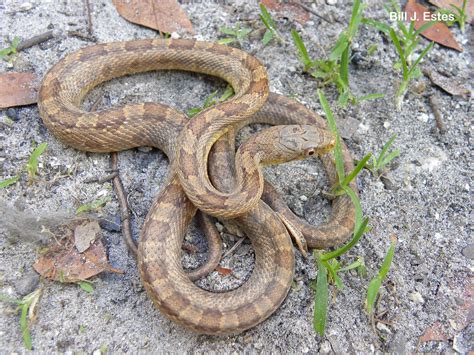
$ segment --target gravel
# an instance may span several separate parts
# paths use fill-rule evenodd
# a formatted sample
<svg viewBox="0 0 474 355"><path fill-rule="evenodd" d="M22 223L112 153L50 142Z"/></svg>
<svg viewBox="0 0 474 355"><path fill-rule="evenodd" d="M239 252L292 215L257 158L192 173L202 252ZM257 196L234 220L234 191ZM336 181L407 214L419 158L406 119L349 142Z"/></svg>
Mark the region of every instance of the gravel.
<svg viewBox="0 0 474 355"><path fill-rule="evenodd" d="M395 146L402 152L388 171L389 186L364 170L358 179L363 210L370 219L371 230L358 245L339 261L347 265L360 255L368 267L368 279L362 279L354 272L343 273L344 290L331 289L330 306L325 337L318 336L312 328L314 294L310 287L317 275L313 257L305 259L297 252L295 283L283 305L265 322L240 335L221 337L196 335L169 321L155 309L142 287L134 259L117 233L119 208L109 183L83 183L89 179L106 176L110 165L108 155L79 152L62 144L44 128L35 105L0 111L0 174L2 178L11 177L22 169L36 143L48 142L48 150L40 160L39 180L29 186L24 175L18 183L0 191L0 213L10 217L9 222L29 221L12 233L0 222L0 293L19 298L37 287L37 278L29 271L40 250L37 238L23 238L20 230L41 231L33 219L24 216L73 214L76 207L105 196L113 197L102 212L117 226L102 227L111 265L126 272L122 274L104 273L93 279L94 293L88 294L75 285L41 281L44 291L31 330L34 349L39 352L81 351L91 353L101 349L115 352L160 351L170 352L201 351L255 351L297 353L337 353L387 351L404 353L417 351L446 352L473 350L472 329L467 326L472 317L472 205L470 195L473 174L468 165L471 159L472 99L453 97L433 87L426 78L419 79L425 86L407 94L402 111L397 112L392 95L401 77L393 68L396 53L389 41L374 30L363 27L354 44L361 55L350 68L352 90L358 96L383 92L384 98L334 110L341 126L346 126L347 144L356 160L371 152L379 152L384 143L396 132ZM25 39L54 28L55 38L21 52L11 66L6 62L0 62L0 71L32 71L40 77L64 55L94 43L76 36L67 36L68 31L86 32L87 19L82 1L11 1L0 4L1 49L16 36ZM244 42L243 49L255 54L267 68L272 91L295 97L318 113L323 113L315 94L317 82L304 74L291 41L290 29L297 28L310 49L311 56L316 57L328 52L350 17L351 2L326 0L311 7L327 19L338 19L329 23L313 15L305 25L298 24L290 17L276 19L287 44L262 46L257 35ZM84 104L88 108L99 97L103 97L102 106L148 101L160 102L184 111L200 105L213 90L226 88L222 81L197 74L161 72L116 79L93 90ZM266 168L266 175L284 195L290 206L312 223L323 223L330 212L330 205L323 194L327 188L324 171L315 159ZM119 154L121 175L129 195L136 235L166 175L167 159L160 151L137 149ZM233 26L239 19L246 26L261 27L257 6L252 2L238 1L221 3L196 1L183 6L193 23L198 39L217 41L219 26ZM157 36L156 32L130 23L120 17L110 1L92 1L93 36L101 43ZM425 58L442 73L468 81L472 58L471 27L467 26L465 35L453 28L454 35L465 47L463 54L436 46ZM249 243L245 242L220 264L231 269L237 277L220 275L215 272L197 284L208 289L223 290L239 286L252 270L254 255ZM399 239L390 273L381 290L374 323L363 309L367 283L376 273L388 248L391 234ZM10 352L24 351L18 318L9 304L0 303L0 349ZM196 226L192 226L186 239L199 247L195 254L183 252L184 266L197 266L205 257L206 246ZM447 132L439 134L426 96L436 92ZM419 338L434 322L440 322L447 340L419 343ZM368 17L389 21L379 1L369 0ZM377 52L368 60L363 53L372 43L377 45ZM329 101L335 104L337 97L335 90L329 86L326 91ZM226 251L237 241L223 233ZM13 118L14 123L4 124L6 115Z"/></svg>

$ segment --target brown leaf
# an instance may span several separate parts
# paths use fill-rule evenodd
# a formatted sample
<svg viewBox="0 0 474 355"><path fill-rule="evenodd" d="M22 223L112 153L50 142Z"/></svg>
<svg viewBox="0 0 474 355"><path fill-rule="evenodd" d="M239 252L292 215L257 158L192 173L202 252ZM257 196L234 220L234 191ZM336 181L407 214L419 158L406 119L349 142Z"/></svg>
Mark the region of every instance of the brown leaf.
<svg viewBox="0 0 474 355"><path fill-rule="evenodd" d="M90 278L104 271L108 271L122 273L122 271L113 268L108 262L104 245L100 239L95 240L85 252L79 253L74 244L74 239L70 230L70 235L60 244L54 244L49 251L38 259L33 266L36 271L44 277L50 279L62 282L76 282Z"/></svg>
<svg viewBox="0 0 474 355"><path fill-rule="evenodd" d="M437 321L427 328L422 336L420 336L419 340L420 342L439 341L446 341L447 337L443 332L442 328L442 324L438 321Z"/></svg>
<svg viewBox="0 0 474 355"><path fill-rule="evenodd" d="M88 249L95 240L100 238L102 234L102 231L100 227L98 222L92 221L77 226L74 231L75 246L79 253L82 253Z"/></svg>
<svg viewBox="0 0 474 355"><path fill-rule="evenodd" d="M444 23L438 22L420 34L427 38L439 44L456 50L462 52L463 50L454 38L448 27ZM409 0L406 5L405 10L408 19L415 19L415 29L418 29L422 26L429 21L431 13L427 8L415 2L415 0Z"/></svg>
<svg viewBox="0 0 474 355"><path fill-rule="evenodd" d="M286 17L293 18L302 25L306 23L309 19L309 13L300 6L294 3L283 2L274 0L262 0L261 3L265 5L268 9L273 10L280 13L280 17Z"/></svg>
<svg viewBox="0 0 474 355"><path fill-rule="evenodd" d="M37 102L37 97L38 81L36 75L33 73L4 73L0 75L0 109L15 106L29 105Z"/></svg>
<svg viewBox="0 0 474 355"><path fill-rule="evenodd" d="M226 276L230 275L232 273L232 269L221 267L222 266L217 266L215 270L221 275Z"/></svg>
<svg viewBox="0 0 474 355"><path fill-rule="evenodd" d="M434 70L425 69L423 72L432 82L434 84L442 89L448 93L455 96L470 96L470 90L456 79L450 78L440 74Z"/></svg>
<svg viewBox="0 0 474 355"><path fill-rule="evenodd" d="M450 6L451 4L456 6L462 9L463 1L464 0L428 0L430 3L438 7L448 10L453 11L456 13L452 7ZM474 24L474 1L470 0L467 0L466 8L467 22Z"/></svg>
<svg viewBox="0 0 474 355"><path fill-rule="evenodd" d="M113 0L113 3L120 15L129 21L138 24L166 33L179 32L187 32L195 35L192 25L187 16L176 0Z"/></svg>

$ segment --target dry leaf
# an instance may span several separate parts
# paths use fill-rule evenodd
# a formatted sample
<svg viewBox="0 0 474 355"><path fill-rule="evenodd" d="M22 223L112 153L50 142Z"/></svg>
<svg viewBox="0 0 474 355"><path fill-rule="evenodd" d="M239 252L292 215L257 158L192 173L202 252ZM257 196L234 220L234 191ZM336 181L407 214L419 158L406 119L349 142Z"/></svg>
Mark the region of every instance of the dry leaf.
<svg viewBox="0 0 474 355"><path fill-rule="evenodd" d="M221 275L226 276L230 275L232 272L232 270L228 268L220 267L222 266L217 266L215 270Z"/></svg>
<svg viewBox="0 0 474 355"><path fill-rule="evenodd" d="M38 81L36 75L33 73L4 73L0 75L0 109L15 106L20 106L33 104L37 102L37 95Z"/></svg>
<svg viewBox="0 0 474 355"><path fill-rule="evenodd" d="M274 0L262 0L261 3L265 5L268 9L274 10L279 13L281 13L280 17L284 16L289 18L293 18L302 25L306 23L309 19L309 13L300 6L294 3L283 2Z"/></svg>
<svg viewBox="0 0 474 355"><path fill-rule="evenodd" d="M38 259L33 266L36 271L44 277L50 279L62 282L76 282L90 278L104 271L108 271L120 273L123 272L114 268L108 263L105 247L100 239L92 243L88 249L80 254L74 244L74 239L70 230L70 235L60 244L54 244L49 251Z"/></svg>
<svg viewBox="0 0 474 355"><path fill-rule="evenodd" d="M423 72L432 82L434 84L442 89L448 93L455 96L470 96L470 90L465 86L457 80L440 74L434 70L425 69Z"/></svg>
<svg viewBox="0 0 474 355"><path fill-rule="evenodd" d="M421 33L426 38L444 46L454 49L458 51L462 52L463 50L454 38L450 30L444 23L438 22L426 30ZM419 29L423 25L428 22L424 20L425 16L429 16L431 14L427 8L415 2L415 0L409 0L405 8L405 12L407 13L407 18L411 19L415 19L415 29Z"/></svg>
<svg viewBox="0 0 474 355"><path fill-rule="evenodd" d="M446 341L447 339L446 335L443 332L442 328L442 324L439 322L435 322L425 330L424 335L420 336L419 340L420 342L439 341Z"/></svg>
<svg viewBox="0 0 474 355"><path fill-rule="evenodd" d="M138 24L166 33L181 32L187 32L195 35L192 25L184 11L176 0L113 0L113 3L120 15L129 21Z"/></svg>
<svg viewBox="0 0 474 355"><path fill-rule="evenodd" d="M462 9L463 1L464 0L428 0L430 3L438 7L448 10L453 11L454 9L450 6L451 4L456 6ZM468 22L472 24L474 23L474 1L470 0L467 0L466 8L467 22Z"/></svg>
<svg viewBox="0 0 474 355"><path fill-rule="evenodd" d="M102 234L101 229L99 225L96 221L92 221L84 224L79 225L75 228L74 233L75 246L79 253L82 253L88 249L95 240L100 238Z"/></svg>

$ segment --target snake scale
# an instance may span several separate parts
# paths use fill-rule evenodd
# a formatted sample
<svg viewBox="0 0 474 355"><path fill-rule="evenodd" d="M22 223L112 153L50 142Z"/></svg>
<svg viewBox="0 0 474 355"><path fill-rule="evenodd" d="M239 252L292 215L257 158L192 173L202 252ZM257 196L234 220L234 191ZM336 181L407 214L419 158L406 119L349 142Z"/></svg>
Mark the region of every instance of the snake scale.
<svg viewBox="0 0 474 355"><path fill-rule="evenodd" d="M66 144L81 150L95 152L113 152L143 146L152 146L161 149L170 159L169 176L147 215L140 237L138 262L141 278L150 297L163 314L180 324L199 333L216 334L238 333L261 322L275 311L287 295L294 274L294 252L287 230L291 225L301 231L310 247L328 247L343 241L349 234L354 224L354 211L347 197L341 196L334 199L332 217L328 224L315 227L301 221L289 211L270 185L265 184L257 161L284 161L320 153L331 183L336 180L332 154L326 151L335 144L332 135L326 131L324 121L300 104L278 95L269 93L266 72L258 60L242 51L213 43L190 40L153 39L102 44L82 49L63 58L46 75L40 88L38 107L44 123L51 132ZM203 111L191 120L173 108L156 103L131 104L89 113L81 108L82 100L93 87L117 77L152 70L184 70L220 77L232 85L235 94L230 100ZM250 278L239 288L223 293L205 291L194 284L181 266L181 246L188 226L197 209L223 219L234 218L251 240L255 253L255 266ZM228 156L232 154L222 138L229 137L244 125L256 122L274 124L293 124L265 130L240 147L236 159L238 168L231 192L215 188L210 178L219 180L219 174L215 172L220 159L211 159L210 175L207 168L210 151L218 158L219 148ZM346 172L352 169L352 161L347 149L343 144ZM267 146L265 155L254 147Z"/></svg>

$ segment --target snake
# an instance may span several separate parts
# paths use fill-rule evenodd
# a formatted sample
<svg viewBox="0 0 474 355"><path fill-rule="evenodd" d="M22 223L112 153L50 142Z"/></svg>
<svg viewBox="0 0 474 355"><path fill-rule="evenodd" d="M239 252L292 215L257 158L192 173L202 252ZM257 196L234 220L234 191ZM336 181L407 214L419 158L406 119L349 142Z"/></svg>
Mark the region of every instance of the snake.
<svg viewBox="0 0 474 355"><path fill-rule="evenodd" d="M143 284L154 304L170 319L196 332L208 334L222 334L237 333L250 328L261 322L275 311L287 295L294 272L294 254L287 230L288 223L284 223L260 197L265 192L263 177L251 144L238 156L241 172L238 176L239 193L222 193L211 184L206 168L208 156L213 144L231 130L253 122L283 121L279 115L286 115L291 106L282 96L269 94L265 69L257 59L240 50L210 42L192 40L150 39L101 44L81 49L66 56L50 69L43 79L38 98L39 111L45 125L58 139L79 150L94 152L112 152L143 146L152 146L160 149L170 158L170 173L164 187L154 201L146 218L140 237L138 252L138 265ZM213 201L205 201L202 211L221 218L236 218L250 239L255 252L255 266L250 278L239 288L223 293L214 293L200 289L189 278L181 266L180 249L187 227L207 192ZM95 112L86 112L80 105L89 91L101 83L122 76L152 70L181 70L201 73L222 78L234 88L235 96L227 101L204 111L191 120L171 107L155 103L142 103L110 108ZM324 142L325 147L300 150L299 155L319 153L328 161L327 166L334 171L334 163L327 149L333 142L322 128L325 124L318 121L316 126L289 126L285 129L295 129L313 133L318 144ZM278 141L282 138L277 128L258 137L263 142ZM284 101L279 112L269 105L267 100ZM343 203L338 208L351 221L351 210ZM288 123L305 124L305 119L292 117L290 112ZM217 199L223 204L230 213L214 209ZM331 239L325 232L323 238L329 237L324 244L330 244ZM276 201L270 192L268 201ZM273 142L273 148L282 149ZM196 195L193 189L198 181ZM291 223L291 216L285 219Z"/></svg>

